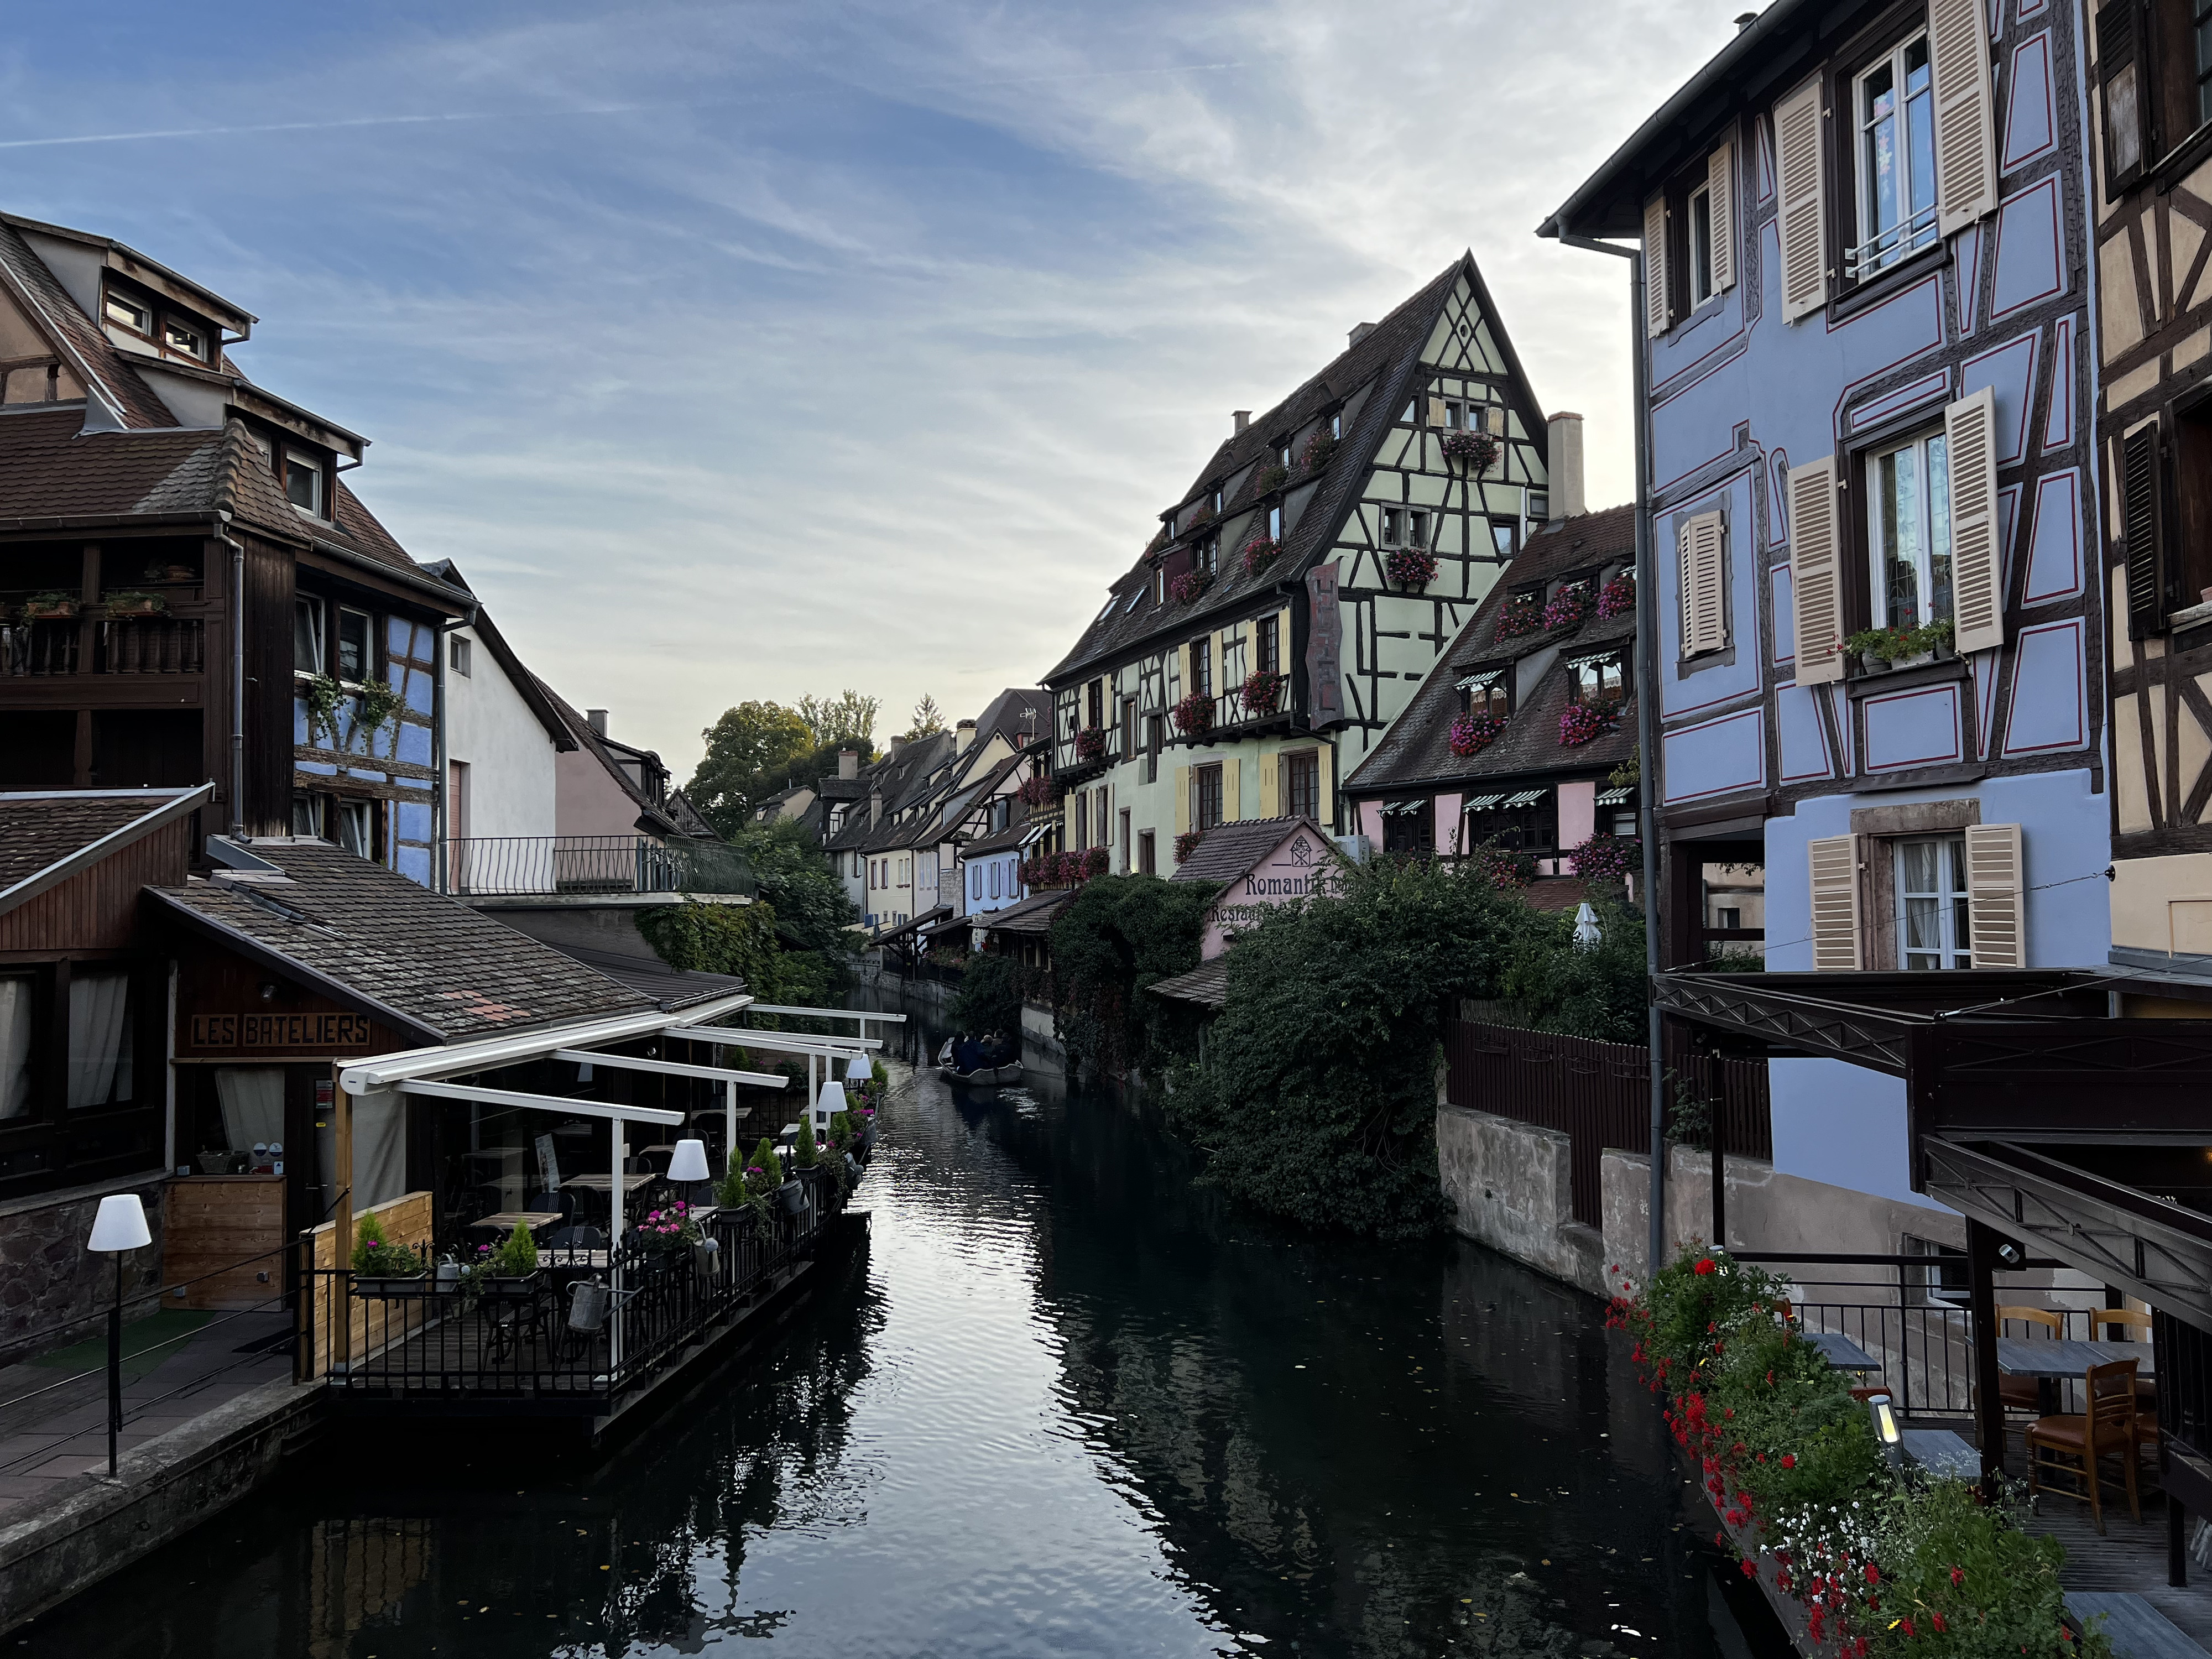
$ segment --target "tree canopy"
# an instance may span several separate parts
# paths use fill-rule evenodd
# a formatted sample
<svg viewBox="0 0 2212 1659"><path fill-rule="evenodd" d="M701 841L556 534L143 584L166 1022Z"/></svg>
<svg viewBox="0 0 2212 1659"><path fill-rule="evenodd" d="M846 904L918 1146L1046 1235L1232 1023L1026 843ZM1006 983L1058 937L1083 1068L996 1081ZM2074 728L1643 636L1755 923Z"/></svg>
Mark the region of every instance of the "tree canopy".
<svg viewBox="0 0 2212 1659"><path fill-rule="evenodd" d="M684 793L726 840L743 825L754 803L782 785L763 788L764 781L786 775L793 763L811 753L814 744L811 726L795 711L771 701L746 701L726 711L714 724L703 731L707 751Z"/></svg>

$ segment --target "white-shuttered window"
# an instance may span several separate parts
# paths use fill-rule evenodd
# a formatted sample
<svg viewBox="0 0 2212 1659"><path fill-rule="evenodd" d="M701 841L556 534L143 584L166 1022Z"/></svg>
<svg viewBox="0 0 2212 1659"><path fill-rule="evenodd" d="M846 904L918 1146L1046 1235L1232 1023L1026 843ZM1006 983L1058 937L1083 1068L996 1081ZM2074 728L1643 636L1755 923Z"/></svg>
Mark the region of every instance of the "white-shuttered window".
<svg viewBox="0 0 2212 1659"><path fill-rule="evenodd" d="M1894 844L1900 968L1914 970L1963 969L1972 965L1972 932L1968 902L1966 841L1963 834L1897 839Z"/></svg>
<svg viewBox="0 0 2212 1659"><path fill-rule="evenodd" d="M1693 515L1682 522L1678 532L1679 582L1681 612L1681 654L1684 659L1728 648L1725 600L1725 536L1723 514L1715 512Z"/></svg>
<svg viewBox="0 0 2212 1659"><path fill-rule="evenodd" d="M1874 609L1879 626L1909 630L1953 616L1952 549L1946 437L1940 428L1871 454L1865 464Z"/></svg>

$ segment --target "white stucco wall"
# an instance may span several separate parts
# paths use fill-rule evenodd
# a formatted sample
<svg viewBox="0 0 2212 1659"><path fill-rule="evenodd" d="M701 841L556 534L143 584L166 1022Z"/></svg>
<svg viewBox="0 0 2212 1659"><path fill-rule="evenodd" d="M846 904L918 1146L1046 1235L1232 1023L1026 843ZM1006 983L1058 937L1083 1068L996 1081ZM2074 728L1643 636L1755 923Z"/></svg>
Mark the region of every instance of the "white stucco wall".
<svg viewBox="0 0 2212 1659"><path fill-rule="evenodd" d="M468 837L543 836L556 834L556 752L551 738L488 647L466 628L454 631L471 644L471 674L464 677L447 669L447 755L468 766Z"/></svg>

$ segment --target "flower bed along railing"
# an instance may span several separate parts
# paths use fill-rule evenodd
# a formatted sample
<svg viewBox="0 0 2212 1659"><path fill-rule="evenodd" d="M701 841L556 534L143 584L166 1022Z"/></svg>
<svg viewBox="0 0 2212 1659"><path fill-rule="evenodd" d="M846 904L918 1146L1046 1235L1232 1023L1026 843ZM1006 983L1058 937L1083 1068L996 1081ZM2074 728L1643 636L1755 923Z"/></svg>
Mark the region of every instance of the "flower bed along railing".
<svg viewBox="0 0 2212 1659"><path fill-rule="evenodd" d="M1614 729L1620 717L1620 706L1616 704L1594 705L1577 703L1570 706L1561 715L1559 730L1559 742L1561 746L1581 746Z"/></svg>
<svg viewBox="0 0 2212 1659"><path fill-rule="evenodd" d="M1172 718L1176 729L1185 736L1200 736L1211 730L1214 722L1214 700L1208 693L1193 692L1180 701L1172 710Z"/></svg>
<svg viewBox="0 0 2212 1659"><path fill-rule="evenodd" d="M1494 632L1494 640L1503 641L1541 632L1544 627L1542 603L1535 593L1524 592L1510 595L1501 609Z"/></svg>
<svg viewBox="0 0 2212 1659"><path fill-rule="evenodd" d="M2056 1539L2027 1534L2010 1501L1984 1504L1970 1484L1891 1468L1866 1405L1851 1397L1850 1380L1802 1335L1784 1283L1719 1251L1692 1248L1664 1267L1639 1295L1615 1266L1607 1322L1632 1338L1632 1358L1665 1402L1664 1419L1678 1446L1697 1461L1705 1492L1723 1523L1715 1543L1742 1551L1741 1569L1777 1595L1796 1601L1814 1650L1844 1659L1938 1655L1941 1659L2054 1659L2112 1654L2106 1637L2070 1626L2058 1578L2066 1552Z"/></svg>
<svg viewBox="0 0 2212 1659"><path fill-rule="evenodd" d="M1259 718L1277 713L1285 684L1285 676L1274 671L1257 670L1247 678L1241 689L1241 698L1247 718Z"/></svg>
<svg viewBox="0 0 2212 1659"><path fill-rule="evenodd" d="M1091 878L1107 873L1109 863L1107 849L1098 847L1082 850L1040 854L1024 861L1018 867L1017 878L1024 885L1035 890L1076 886Z"/></svg>
<svg viewBox="0 0 2212 1659"><path fill-rule="evenodd" d="M1449 732L1449 747L1454 755L1465 758L1479 753L1504 731L1508 722L1506 716L1487 714L1464 714L1454 720Z"/></svg>

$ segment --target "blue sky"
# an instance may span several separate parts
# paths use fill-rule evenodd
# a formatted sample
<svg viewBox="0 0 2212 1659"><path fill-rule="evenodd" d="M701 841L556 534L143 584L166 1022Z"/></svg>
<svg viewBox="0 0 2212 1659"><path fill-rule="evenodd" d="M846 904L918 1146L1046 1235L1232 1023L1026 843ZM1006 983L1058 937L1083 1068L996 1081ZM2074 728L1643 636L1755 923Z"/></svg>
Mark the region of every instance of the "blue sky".
<svg viewBox="0 0 2212 1659"><path fill-rule="evenodd" d="M1351 325L1378 316L1471 246L1545 404L1586 414L1595 505L1628 493L1625 265L1534 239L1542 216L1730 33L1738 3L1181 4L380 4L356 8L16 2L0 46L0 207L116 236L212 287L261 319L239 360L259 380L374 441L354 485L418 558L455 558L537 672L689 774L704 725L734 701L858 688L884 699L888 734L925 690L955 717L1060 658L1227 428L1232 407L1268 407L1336 352Z"/></svg>

